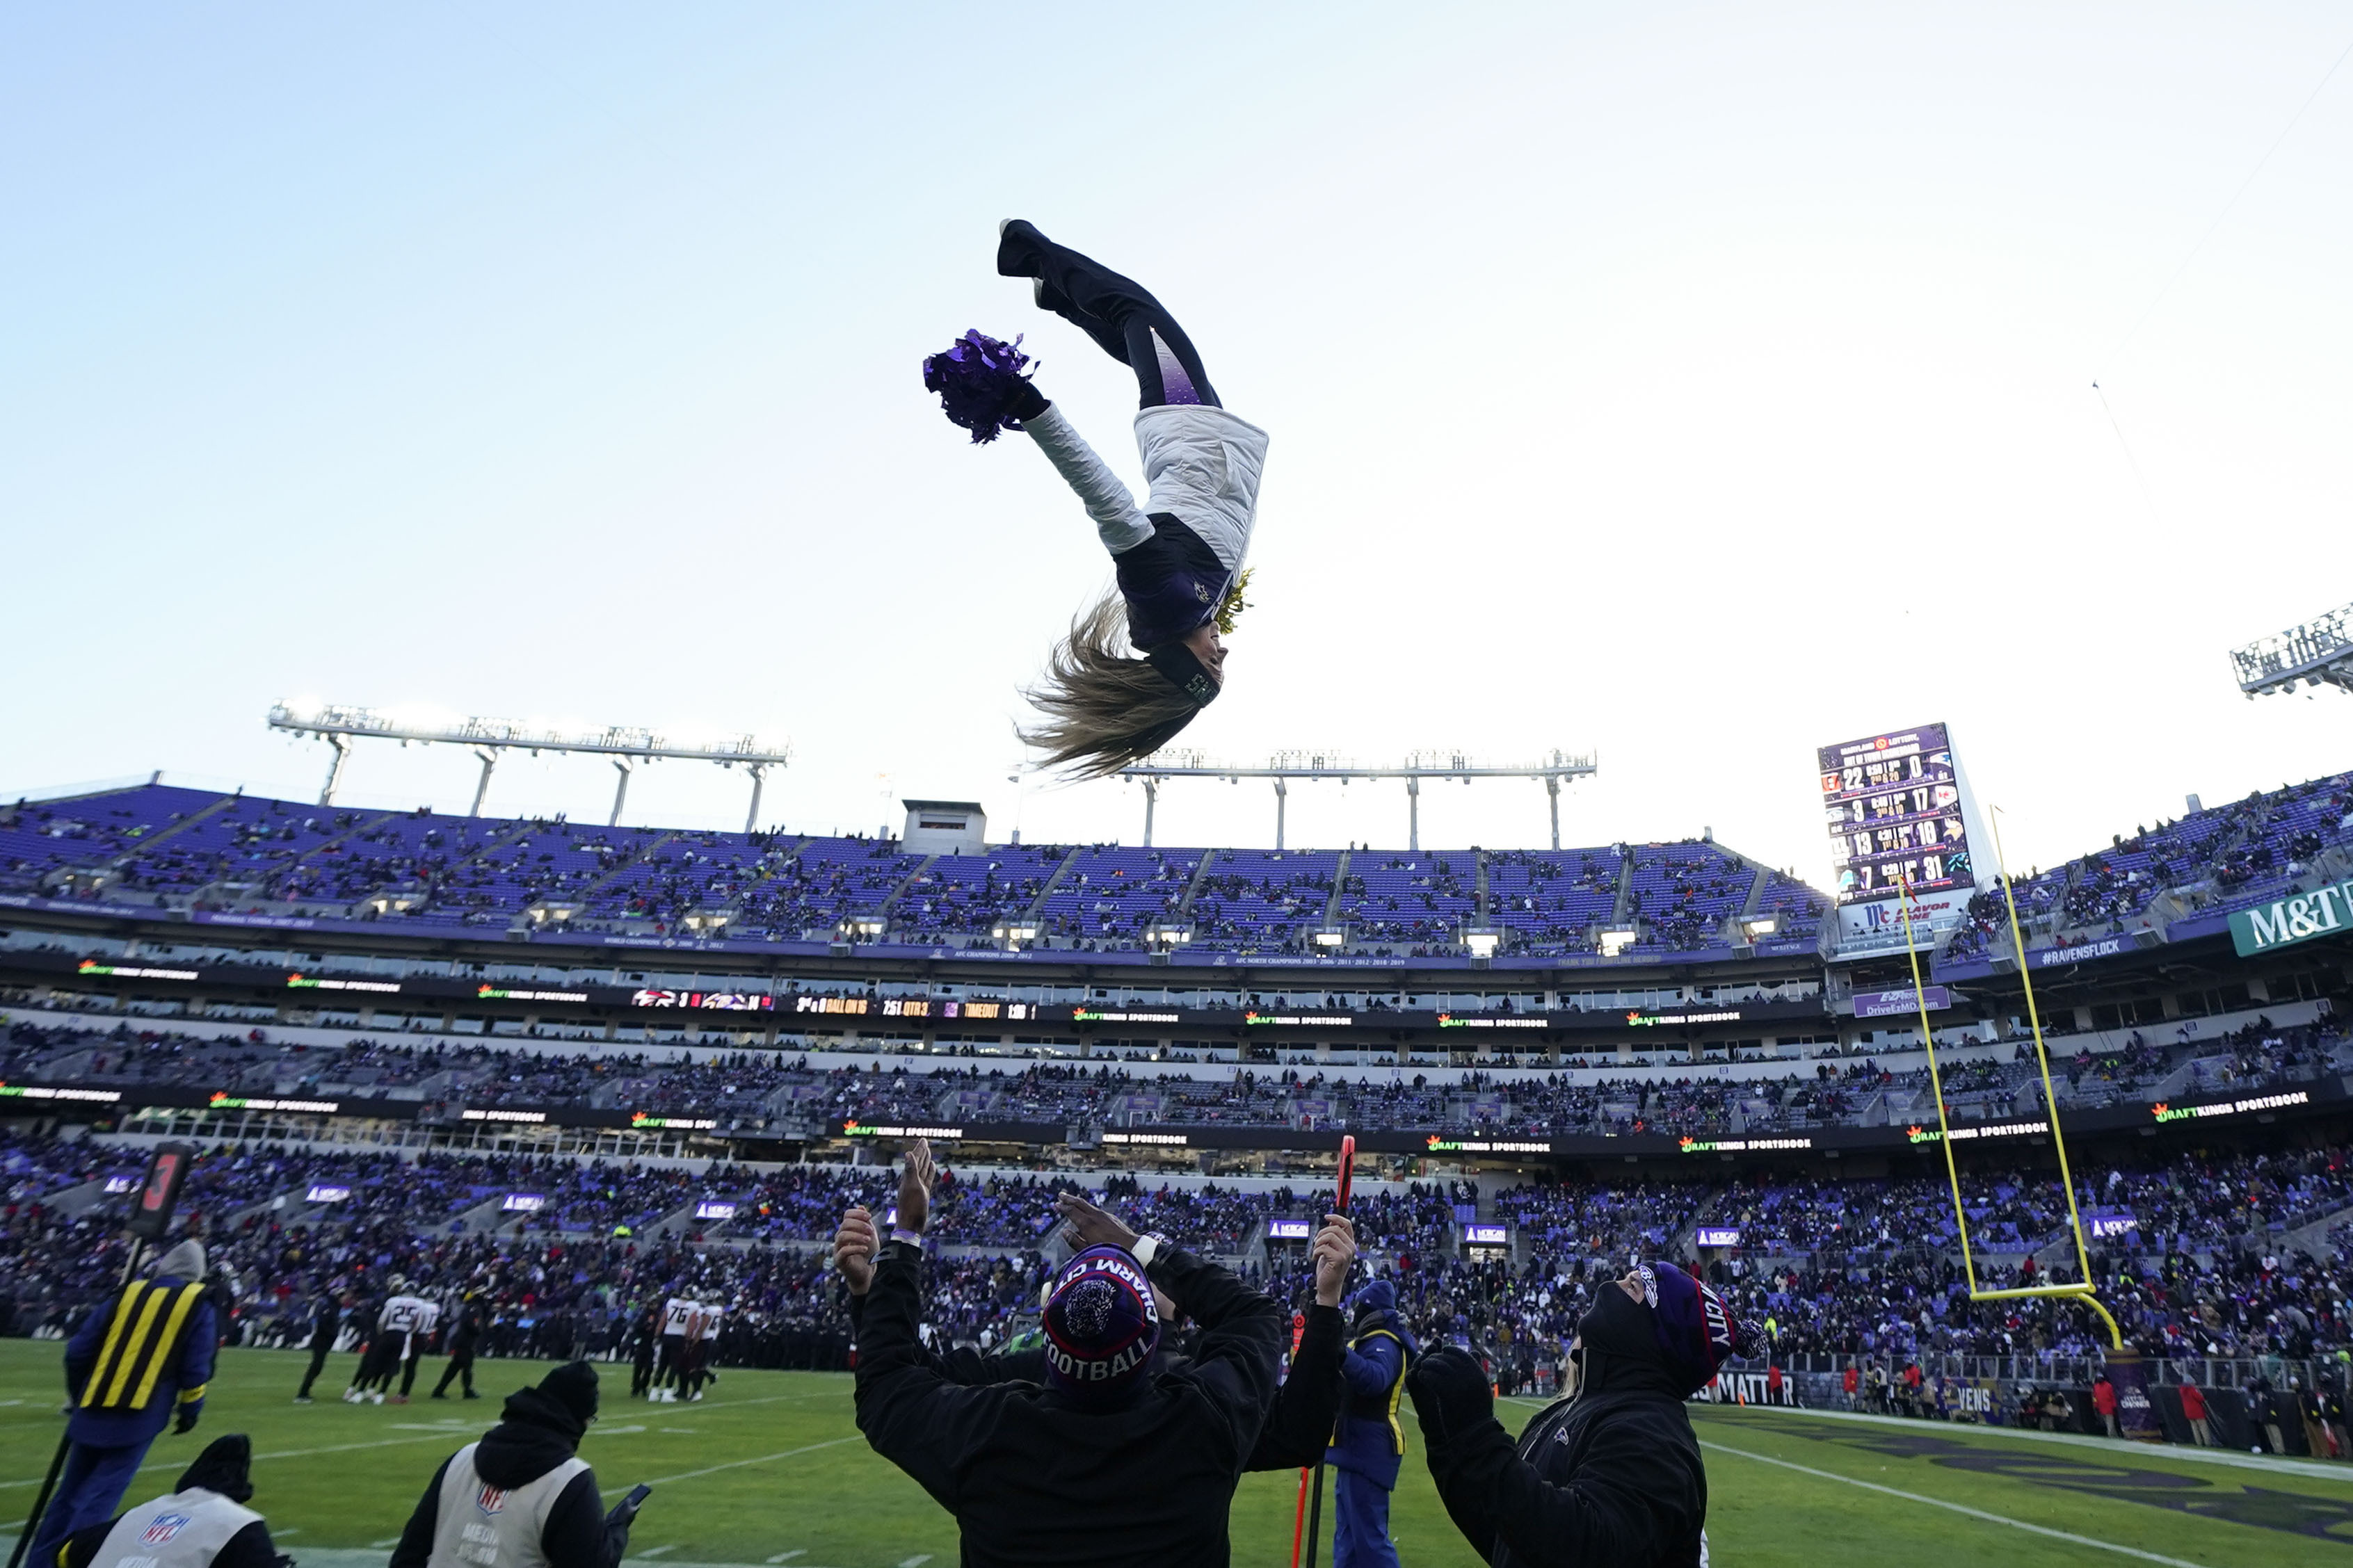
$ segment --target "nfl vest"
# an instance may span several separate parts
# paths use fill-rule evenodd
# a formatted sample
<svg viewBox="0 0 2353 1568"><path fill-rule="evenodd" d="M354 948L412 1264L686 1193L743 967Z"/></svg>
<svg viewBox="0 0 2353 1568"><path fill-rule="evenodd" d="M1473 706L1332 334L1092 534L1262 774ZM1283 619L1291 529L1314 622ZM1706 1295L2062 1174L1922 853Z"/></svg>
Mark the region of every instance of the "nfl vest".
<svg viewBox="0 0 2353 1568"><path fill-rule="evenodd" d="M208 1489L196 1488L159 1498L125 1512L111 1531L89 1568L208 1568L216 1553L238 1532L264 1517Z"/></svg>
<svg viewBox="0 0 2353 1568"><path fill-rule="evenodd" d="M573 1479L591 1467L575 1456L523 1487L508 1490L486 1484L474 1467L477 1444L469 1444L450 1459L439 1489L437 1522L427 1568L549 1568L541 1542L546 1521L557 1499Z"/></svg>
<svg viewBox="0 0 2353 1568"><path fill-rule="evenodd" d="M192 1313L206 1293L202 1283L168 1287L150 1281L136 1281L126 1287L115 1306L95 1364L78 1405L88 1410L143 1410L149 1405L163 1371L178 1352Z"/></svg>

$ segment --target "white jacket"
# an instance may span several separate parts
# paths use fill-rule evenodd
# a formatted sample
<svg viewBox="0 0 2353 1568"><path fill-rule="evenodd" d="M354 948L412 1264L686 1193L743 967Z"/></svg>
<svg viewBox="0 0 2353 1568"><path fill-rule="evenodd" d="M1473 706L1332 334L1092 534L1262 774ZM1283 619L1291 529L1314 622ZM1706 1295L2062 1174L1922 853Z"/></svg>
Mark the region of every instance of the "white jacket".
<svg viewBox="0 0 2353 1568"><path fill-rule="evenodd" d="M1148 487L1147 502L1140 509L1126 484L1113 473L1054 405L1041 416L1022 421L1025 429L1082 500L1107 550L1116 556L1152 537L1148 513L1173 513L1208 544L1229 574L1240 573L1254 526L1256 500L1269 439L1266 432L1221 408L1202 405L1168 405L1145 408L1135 416L1134 433Z"/></svg>

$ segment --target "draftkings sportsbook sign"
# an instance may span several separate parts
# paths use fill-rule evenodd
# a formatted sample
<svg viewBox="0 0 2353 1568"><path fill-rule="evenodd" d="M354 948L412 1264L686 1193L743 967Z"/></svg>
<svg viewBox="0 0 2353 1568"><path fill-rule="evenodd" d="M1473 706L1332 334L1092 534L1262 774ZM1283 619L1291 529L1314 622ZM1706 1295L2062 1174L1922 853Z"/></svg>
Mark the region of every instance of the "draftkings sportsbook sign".
<svg viewBox="0 0 2353 1568"><path fill-rule="evenodd" d="M2282 947L2353 931L2353 880L2329 885L2229 915L2229 923L2236 952L2241 957L2253 956Z"/></svg>

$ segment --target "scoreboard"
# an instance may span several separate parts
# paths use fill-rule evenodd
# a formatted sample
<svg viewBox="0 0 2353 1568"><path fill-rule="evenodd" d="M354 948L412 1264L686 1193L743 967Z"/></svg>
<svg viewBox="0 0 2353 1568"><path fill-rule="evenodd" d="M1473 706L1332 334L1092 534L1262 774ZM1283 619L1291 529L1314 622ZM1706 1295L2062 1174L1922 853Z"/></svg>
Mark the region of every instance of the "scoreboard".
<svg viewBox="0 0 2353 1568"><path fill-rule="evenodd" d="M1822 747L1819 751L1820 784L1839 901L1843 905L1899 896L1907 881L1915 895L1971 888L1976 879L1958 773L1944 724L1931 724Z"/></svg>

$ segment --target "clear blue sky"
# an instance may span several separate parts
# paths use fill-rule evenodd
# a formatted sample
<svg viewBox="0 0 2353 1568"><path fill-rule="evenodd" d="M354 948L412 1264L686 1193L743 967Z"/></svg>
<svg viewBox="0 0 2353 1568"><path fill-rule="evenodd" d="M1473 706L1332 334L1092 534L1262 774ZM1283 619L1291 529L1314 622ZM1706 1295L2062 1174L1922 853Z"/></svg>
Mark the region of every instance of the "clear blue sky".
<svg viewBox="0 0 2353 1568"><path fill-rule="evenodd" d="M1134 837L1142 806L1129 787L1012 785L1014 691L1106 571L1082 517L1025 442L972 450L922 396L917 361L964 327L1029 334L1050 391L1130 471L1124 373L989 269L995 220L1018 213L1144 277L1187 321L1229 403L1274 433L1258 538L1258 605L1234 641L1229 693L1187 739L1235 760L1314 744L1377 762L1430 745L1506 757L1598 746L1604 772L1564 807L1572 843L1715 833L1819 879L1812 747L1887 727L1945 719L2021 861L2052 861L2163 813L2353 764L2353 706L2236 696L2224 648L2350 598L2353 66L2327 85L2235 205L2230 204L2353 35L2341 6L1105 7L1064 29L1034 7L13 8L0 21L0 536L9 590L0 788L170 769L308 794L325 759L261 727L277 698L789 736L801 759L768 789L769 817L799 828L879 826L898 794L978 797L1030 839ZM1426 842L1541 843L1537 786L1503 784L1425 796ZM475 767L450 749L359 753L350 797L463 808ZM1359 785L1293 794L1293 842L1403 841L1402 798ZM1265 790L1208 784L1163 798L1164 842L1268 842ZM603 816L610 770L576 761L508 768L491 807ZM673 763L632 786L643 819L741 824L737 780Z"/></svg>

